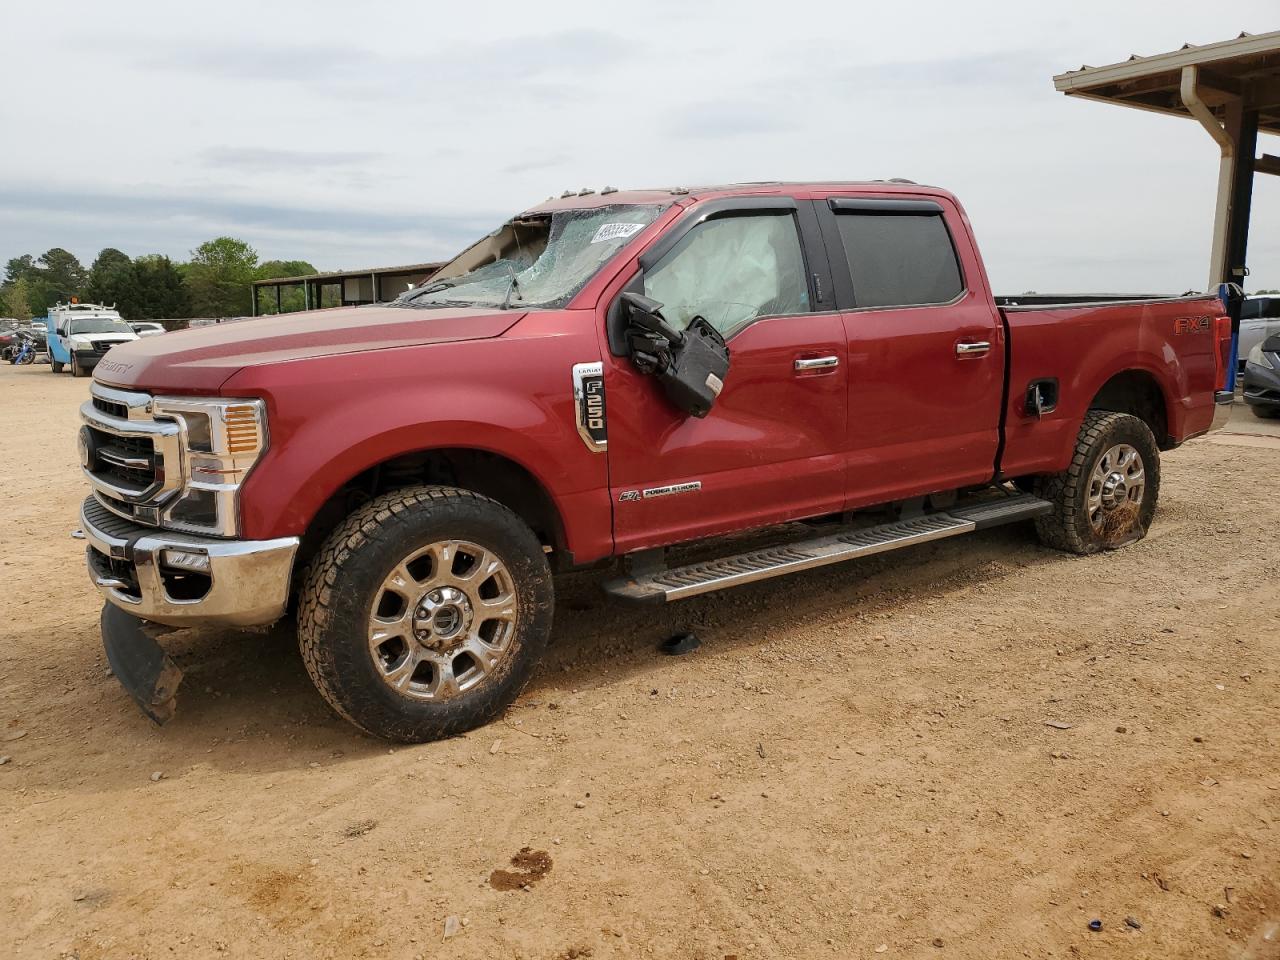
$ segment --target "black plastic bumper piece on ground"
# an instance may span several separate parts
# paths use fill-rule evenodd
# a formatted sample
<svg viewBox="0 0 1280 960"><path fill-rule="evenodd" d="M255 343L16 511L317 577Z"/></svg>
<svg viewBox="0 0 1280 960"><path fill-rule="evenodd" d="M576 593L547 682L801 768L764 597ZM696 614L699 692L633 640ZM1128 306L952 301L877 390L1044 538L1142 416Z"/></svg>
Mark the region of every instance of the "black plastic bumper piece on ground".
<svg viewBox="0 0 1280 960"><path fill-rule="evenodd" d="M158 725L162 725L172 718L176 705L176 692L184 674L166 654L153 635L155 631L164 629L132 615L110 603L105 603L100 619L102 637L108 661L117 679L146 715Z"/></svg>

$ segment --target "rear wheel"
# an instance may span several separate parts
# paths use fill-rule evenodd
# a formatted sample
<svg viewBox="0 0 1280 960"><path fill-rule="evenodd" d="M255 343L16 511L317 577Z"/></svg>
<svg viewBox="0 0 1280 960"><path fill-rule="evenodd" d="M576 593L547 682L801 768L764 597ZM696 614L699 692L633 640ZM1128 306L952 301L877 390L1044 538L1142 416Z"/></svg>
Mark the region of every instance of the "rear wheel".
<svg viewBox="0 0 1280 960"><path fill-rule="evenodd" d="M1126 545L1144 537L1154 515L1158 499L1160 475L1159 451L1153 434L1145 422L1131 415L1104 411L1089 411L1079 432L1072 462L1064 473L1038 479L1035 493L1053 504L1052 512L1036 520L1037 533L1044 544L1083 555Z"/></svg>
<svg viewBox="0 0 1280 960"><path fill-rule="evenodd" d="M538 538L514 513L494 501L457 488L422 485L383 495L352 514L329 538L304 577L298 614L300 648L308 671L320 692L338 713L369 734L398 742L421 742L458 734L487 722L509 705L526 683L545 649L551 627L553 592L550 572Z"/></svg>
<svg viewBox="0 0 1280 960"><path fill-rule="evenodd" d="M52 372L56 374L62 372L64 366L62 362L54 360L51 360L51 364Z"/></svg>
<svg viewBox="0 0 1280 960"><path fill-rule="evenodd" d="M1250 409L1254 416L1261 419L1271 419L1280 418L1280 406L1272 406L1250 405Z"/></svg>

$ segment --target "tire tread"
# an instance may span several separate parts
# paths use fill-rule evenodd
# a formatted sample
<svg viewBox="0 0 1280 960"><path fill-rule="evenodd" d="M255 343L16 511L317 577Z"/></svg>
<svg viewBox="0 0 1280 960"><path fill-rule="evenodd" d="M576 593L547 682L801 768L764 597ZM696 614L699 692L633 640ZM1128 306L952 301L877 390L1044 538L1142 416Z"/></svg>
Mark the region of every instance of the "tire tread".
<svg viewBox="0 0 1280 960"><path fill-rule="evenodd" d="M334 645L323 641L334 619L334 594L346 566L359 558L360 550L395 525L404 525L426 508L439 515L463 503L481 503L508 516L522 526L536 545L536 539L519 518L500 503L470 490L438 485L424 485L402 488L380 496L354 511L334 530L308 566L300 586L297 614L299 648L305 667L319 692L338 714L366 734L406 743L452 736L487 722L495 712L490 697L464 697L450 704L450 715L433 725L428 737L423 736L420 727L407 720L402 726L379 725L376 729L361 719L361 696L351 683L343 683ZM519 682L509 700L518 694L528 676ZM544 575L550 578L544 559L538 553Z"/></svg>

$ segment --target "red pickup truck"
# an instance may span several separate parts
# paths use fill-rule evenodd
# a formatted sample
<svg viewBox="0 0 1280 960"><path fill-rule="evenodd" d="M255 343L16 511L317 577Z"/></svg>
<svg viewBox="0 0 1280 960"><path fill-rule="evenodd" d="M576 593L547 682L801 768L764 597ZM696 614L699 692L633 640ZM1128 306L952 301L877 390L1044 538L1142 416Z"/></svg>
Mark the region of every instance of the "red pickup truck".
<svg viewBox="0 0 1280 960"><path fill-rule="evenodd" d="M511 702L533 671L551 634L554 572L610 564L605 590L622 599L662 602L1018 520L1032 520L1045 544L1083 554L1143 537L1157 507L1160 453L1221 424L1229 404L1230 323L1216 297L1071 298L1044 306L994 298L965 213L951 193L905 181L791 184L568 194L519 214L393 303L248 320L122 344L97 366L80 433L81 462L92 489L80 515L91 577L105 598L102 632L114 673L153 720L169 718L180 673L155 638L166 628L199 624L268 625L294 609L305 666L328 703L363 731L396 741L419 741L457 733L489 720ZM710 538L770 527L766 542L714 557Z"/></svg>

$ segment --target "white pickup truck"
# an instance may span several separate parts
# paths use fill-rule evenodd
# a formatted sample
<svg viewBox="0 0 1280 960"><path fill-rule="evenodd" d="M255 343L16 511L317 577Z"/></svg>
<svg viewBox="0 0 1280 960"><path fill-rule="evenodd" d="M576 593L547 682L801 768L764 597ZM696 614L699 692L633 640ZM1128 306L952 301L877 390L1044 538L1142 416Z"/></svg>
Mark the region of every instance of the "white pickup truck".
<svg viewBox="0 0 1280 960"><path fill-rule="evenodd" d="M114 308L93 304L72 302L67 304L58 304L49 310L47 321L47 342L52 371L59 374L64 367L69 367L74 377L86 376L110 348L118 344L139 339L138 335Z"/></svg>

